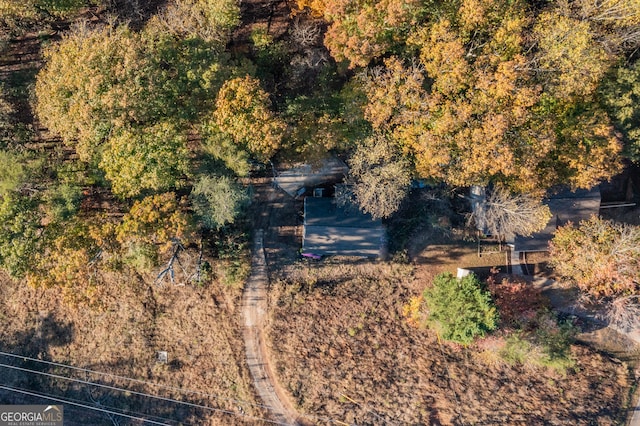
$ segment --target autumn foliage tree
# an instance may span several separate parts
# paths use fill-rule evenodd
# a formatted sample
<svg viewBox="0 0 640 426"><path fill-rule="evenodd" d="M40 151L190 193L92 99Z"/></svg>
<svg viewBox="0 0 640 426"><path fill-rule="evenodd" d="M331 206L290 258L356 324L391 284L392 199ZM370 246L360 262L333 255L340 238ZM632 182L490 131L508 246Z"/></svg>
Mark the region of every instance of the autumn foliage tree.
<svg viewBox="0 0 640 426"><path fill-rule="evenodd" d="M217 53L199 40L183 41L150 31L137 33L124 26L108 27L92 30L81 27L68 35L58 44L53 45L45 51L46 66L39 72L36 84L36 113L48 128L62 137L66 144L73 145L82 161L95 161L104 142L123 128L144 127L158 121L169 122L178 128L195 119L208 107L223 79Z"/></svg>
<svg viewBox="0 0 640 426"><path fill-rule="evenodd" d="M537 38L538 53L535 57L540 79L548 85L547 90L557 97L565 99L575 96L584 96L593 93L615 57L608 53L603 46L596 41L589 22L565 15L555 10L543 13L538 17L534 31Z"/></svg>
<svg viewBox="0 0 640 426"><path fill-rule="evenodd" d="M620 142L607 115L596 106L585 108L596 83L584 81L579 85L582 92L553 93L551 84L536 76L528 42L528 29L534 24L524 2L494 2L467 0L451 13L444 13L431 22L414 29L407 42L418 51L418 57L406 62L397 56L385 60L385 65L358 76L367 98L363 114L375 130L388 132L410 159L416 176L444 181L453 186L485 185L491 182L500 183L514 192L531 192L540 195L553 185L569 183L573 187L590 187L620 170ZM570 59L550 53L552 48L562 49L556 36L552 36L546 58L557 70L556 82L582 71L573 69ZM589 66L596 66L589 50L583 59ZM602 70L607 70L608 63L602 62Z"/></svg>
<svg viewBox="0 0 640 426"><path fill-rule="evenodd" d="M606 1L590 0L579 0L571 3L560 3L567 13L590 23L594 38L607 50L613 53L628 52L635 50L640 44L640 2L636 0L610 0Z"/></svg>
<svg viewBox="0 0 640 426"><path fill-rule="evenodd" d="M149 196L135 202L116 229L117 240L122 244L141 243L149 244L157 247L162 251L166 251L172 246L172 239L178 239L189 241L193 234L193 223L185 212L182 202L172 191Z"/></svg>
<svg viewBox="0 0 640 426"><path fill-rule="evenodd" d="M22 0L18 1L14 0L0 0L0 22L5 26L13 30L26 23L33 23L51 17L66 17L83 7L95 4L102 4L102 0Z"/></svg>
<svg viewBox="0 0 640 426"><path fill-rule="evenodd" d="M558 229L550 245L550 251L553 267L561 276L573 282L583 291L597 298L628 295L640 293L640 227L622 224L593 217L589 221L584 221L577 225L569 224Z"/></svg>
<svg viewBox="0 0 640 426"><path fill-rule="evenodd" d="M205 148L208 152L224 161L229 168L240 174L246 174L248 170L248 161L250 157L263 161L269 159L280 146L286 127L285 123L270 108L269 94L261 88L259 80L249 75L228 80L224 83L217 95L215 106L211 119L205 122L203 131L205 135Z"/></svg>
<svg viewBox="0 0 640 426"><path fill-rule="evenodd" d="M365 66L373 59L382 57L385 53L402 43L410 30L424 13L421 2L416 0L405 1L391 0L376 1L366 0L349 1L345 0L324 0L318 1L298 0L299 9L309 8L314 16L322 16L330 25L325 36L325 44L337 61L347 61L350 67Z"/></svg>
<svg viewBox="0 0 640 426"><path fill-rule="evenodd" d="M104 170L106 178L111 182L113 192L118 195L126 197L133 197L145 190L162 191L182 186L184 178L190 174L189 152L186 145L186 137L170 124L166 123L160 123L143 129L124 129L116 132L105 144L99 165Z"/></svg>
<svg viewBox="0 0 640 426"><path fill-rule="evenodd" d="M36 84L37 105L36 110L39 117L48 128L61 136L66 144L74 144L81 159L87 161L93 159L101 143L107 138L114 127L121 127L132 120L141 121L149 118L144 116L145 107L141 100L149 97L142 95L146 90L141 83L134 84L137 67L146 68L148 63L141 50L141 40L125 26L115 28L107 27L100 30L91 30L80 28L66 36L61 43L53 45L44 52L46 64L39 74ZM135 68L123 66L137 64Z"/></svg>

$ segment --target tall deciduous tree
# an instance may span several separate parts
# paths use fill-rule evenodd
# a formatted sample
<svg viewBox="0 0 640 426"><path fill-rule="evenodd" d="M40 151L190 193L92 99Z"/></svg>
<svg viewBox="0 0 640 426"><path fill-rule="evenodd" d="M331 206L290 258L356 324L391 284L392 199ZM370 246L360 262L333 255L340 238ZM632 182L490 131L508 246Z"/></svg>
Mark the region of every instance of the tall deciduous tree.
<svg viewBox="0 0 640 426"><path fill-rule="evenodd" d="M35 198L23 196L15 193L0 195L0 266L13 277L23 277L32 267L36 262L37 257L42 245L42 215L38 208L38 203Z"/></svg>
<svg viewBox="0 0 640 426"><path fill-rule="evenodd" d="M229 178L224 176L220 177L203 176L195 183L190 196L193 207L199 220L205 229L211 229L216 230L228 224L233 223L242 210L249 202L249 197L245 189L240 185Z"/></svg>
<svg viewBox="0 0 640 426"><path fill-rule="evenodd" d="M38 116L49 129L61 135L66 144L75 146L80 158L85 161L95 161L100 151L100 146L119 129L148 126L158 121L168 121L177 126L197 119L203 110L207 110L223 79L217 53L199 39L183 41L154 31L135 33L123 26L90 30L80 27L45 51L46 64L39 74L36 82L37 108Z"/></svg>
<svg viewBox="0 0 640 426"><path fill-rule="evenodd" d="M499 182L515 192L532 192L541 195L545 189L560 183L569 183L574 187L590 187L620 170L619 156L621 145L607 116L599 109L590 105L593 81L582 81L580 88L568 89L567 93L552 94L550 80L540 85L531 64L528 30L534 23L523 2L465 0L456 10L414 31L409 41L419 52L420 61L407 64L394 57L385 60L385 67L369 72L362 80L367 99L365 117L375 129L388 132L411 160L417 176L437 179L458 186ZM571 64L559 45L558 36L550 37L547 44L541 43L540 51L548 52L547 60L556 64L562 77L583 73L578 64ZM608 63L591 63L591 48L597 53L601 47L588 43L584 51L574 52L586 66L596 66L602 73Z"/></svg>
<svg viewBox="0 0 640 426"><path fill-rule="evenodd" d="M640 45L640 0L578 0L573 3L574 14L582 20L590 22L597 39L610 52L632 51Z"/></svg>
<svg viewBox="0 0 640 426"><path fill-rule="evenodd" d="M383 135L378 134L369 138L356 148L349 161L353 195L356 202L363 211L370 214L375 218L385 218L397 211L410 186L410 164L401 154L396 146Z"/></svg>
<svg viewBox="0 0 640 426"><path fill-rule="evenodd" d="M551 262L556 271L562 276L578 285L581 290L595 297L621 296L640 293L640 227L615 223L610 221L594 217L587 221L583 221L578 225L569 224L558 229L551 243Z"/></svg>
<svg viewBox="0 0 640 426"><path fill-rule="evenodd" d="M100 144L109 136L113 128L130 121L141 121L142 99L144 89L140 83L135 84L134 76L137 70L149 67L149 63L140 52L140 38L125 27L112 28L108 27L101 30L91 31L81 28L71 33L60 43L53 45L44 52L46 64L39 74L36 83L37 104L36 109L38 116L49 129L61 135L66 144L75 144L79 157L86 162L94 158ZM134 84L121 84L128 81Z"/></svg>
<svg viewBox="0 0 640 426"><path fill-rule="evenodd" d="M517 235L528 236L545 228L552 215L547 205L543 205L539 198L523 194L514 194L502 187L498 187L491 190L485 202L478 207L473 213L472 218L478 227L487 231L489 235L501 236L510 239Z"/></svg>
<svg viewBox="0 0 640 426"><path fill-rule="evenodd" d="M179 187L186 176L190 174L189 159L189 153L186 146L186 139L173 125L166 123L160 123L150 127L141 129L121 130L111 137L105 145L101 157L100 166L105 172L105 176L111 182L113 192L117 195L128 197L136 196L145 190L161 191Z"/></svg>
<svg viewBox="0 0 640 426"><path fill-rule="evenodd" d="M135 202L116 229L117 240L123 245L141 243L156 246L165 252L172 247L172 239L178 239L187 241L192 237L193 228L191 220L183 210L181 202L174 193L168 192L149 196Z"/></svg>
<svg viewBox="0 0 640 426"><path fill-rule="evenodd" d="M372 59L381 57L387 52L403 42L412 26L418 22L420 17L424 12L421 2L416 0L403 1L393 0L372 1L368 0L330 0L316 1L298 0L299 8L309 7L316 16L321 16L330 23L329 27L325 36L325 44L337 61L347 60L351 67L368 65Z"/></svg>
<svg viewBox="0 0 640 426"><path fill-rule="evenodd" d="M34 20L44 15L49 14L61 17L76 11L82 7L92 4L98 4L103 3L99 0L22 0L18 1L14 0L0 0L0 21L10 25L19 20Z"/></svg>
<svg viewBox="0 0 640 426"><path fill-rule="evenodd" d="M563 99L586 96L593 93L609 67L614 57L606 52L603 46L594 40L594 35L588 22L566 16L556 11L543 12L538 18L534 30L537 41L538 53L536 57L539 69L539 75L546 86L546 90L555 97Z"/></svg>
<svg viewBox="0 0 640 426"><path fill-rule="evenodd" d="M618 129L622 131L626 140L625 153L628 157L635 161L640 161L640 126L637 125L640 121L640 62L637 62L630 66L620 66L610 80L606 81L601 88L601 96Z"/></svg>
<svg viewBox="0 0 640 426"><path fill-rule="evenodd" d="M19 156L9 151L4 150L0 150L0 197L7 196L10 192L18 190L21 184L23 184L26 178L26 171Z"/></svg>
<svg viewBox="0 0 640 426"><path fill-rule="evenodd" d="M190 37L198 37L206 41L215 43L221 48L225 46L233 29L240 23L240 9L238 0L176 0L167 5L164 10L153 19L151 25L158 25L178 35Z"/></svg>
<svg viewBox="0 0 640 426"><path fill-rule="evenodd" d="M247 169L246 163L249 156L263 161L269 159L280 146L286 128L285 124L270 108L269 96L260 86L260 80L248 76L227 80L223 85L218 93L212 119L205 123L204 130L206 139L205 144L206 149L212 154L223 160L229 168L239 173L246 173Z"/></svg>

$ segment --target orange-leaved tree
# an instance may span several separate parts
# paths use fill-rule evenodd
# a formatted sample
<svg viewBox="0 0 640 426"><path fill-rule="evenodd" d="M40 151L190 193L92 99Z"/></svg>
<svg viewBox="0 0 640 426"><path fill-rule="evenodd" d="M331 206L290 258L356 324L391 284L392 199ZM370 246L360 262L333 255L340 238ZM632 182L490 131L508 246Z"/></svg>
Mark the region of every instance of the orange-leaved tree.
<svg viewBox="0 0 640 426"><path fill-rule="evenodd" d="M417 0L384 0L380 1L362 0L353 1L349 0L332 0L314 1L298 0L299 9L310 8L314 16L321 16L330 24L325 37L325 44L337 61L347 61L350 67L365 66L369 64L372 59L379 58L389 51L403 43L410 29L418 23L424 13L423 4Z"/></svg>
<svg viewBox="0 0 640 426"><path fill-rule="evenodd" d="M622 296L640 293L640 227L618 223L594 217L577 225L569 224L558 229L550 245L550 252L553 266L560 275L573 282L583 291L597 298L603 297Z"/></svg>
<svg viewBox="0 0 640 426"><path fill-rule="evenodd" d="M514 192L528 192L542 195L546 189L561 183L568 183L573 187L589 187L619 171L621 144L610 120L589 96L593 90L586 80L582 82L583 92L568 88L566 94L553 92L552 88L566 75L582 72L565 65L565 56L557 56L560 77L541 79L532 67L537 59L532 57L529 30L536 21L522 2L466 0L458 9L416 29L408 40L419 52L419 60L408 61L395 57L386 58L384 67L376 68L359 77L367 98L363 114L375 130L387 132L413 163L415 174L421 177L437 179L456 186L483 185L492 182L500 183ZM592 65L606 68L610 63L605 61ZM580 59L588 62L590 47ZM549 64L557 60L548 55Z"/></svg>

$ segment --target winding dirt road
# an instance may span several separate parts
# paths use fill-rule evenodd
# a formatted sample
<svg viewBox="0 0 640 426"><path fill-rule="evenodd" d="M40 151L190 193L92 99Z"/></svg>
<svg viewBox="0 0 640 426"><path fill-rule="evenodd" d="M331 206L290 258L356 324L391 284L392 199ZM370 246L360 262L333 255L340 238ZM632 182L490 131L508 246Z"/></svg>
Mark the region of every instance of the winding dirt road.
<svg viewBox="0 0 640 426"><path fill-rule="evenodd" d="M264 336L264 323L267 312L267 296L269 280L264 246L266 237L268 237L278 215L273 211L274 207L281 204L276 201L282 201L283 194L271 186L271 178L258 183L254 182L255 197L253 206L255 231L252 250L251 273L245 285L243 294L242 307L246 360L257 393L265 405L270 411L272 419L280 424L304 426L310 424L304 421L291 402L286 392L277 380L269 357L268 350Z"/></svg>
<svg viewBox="0 0 640 426"><path fill-rule="evenodd" d="M263 323L267 307L267 285L268 281L266 269L266 263L263 246L264 231L260 230L255 233L252 255L252 271L244 289L242 309L244 320L244 337L247 363L254 382L255 389L265 405L270 409L273 419L279 423L296 425L300 424L297 419L298 415L286 400L286 396L275 379L269 361L263 335Z"/></svg>

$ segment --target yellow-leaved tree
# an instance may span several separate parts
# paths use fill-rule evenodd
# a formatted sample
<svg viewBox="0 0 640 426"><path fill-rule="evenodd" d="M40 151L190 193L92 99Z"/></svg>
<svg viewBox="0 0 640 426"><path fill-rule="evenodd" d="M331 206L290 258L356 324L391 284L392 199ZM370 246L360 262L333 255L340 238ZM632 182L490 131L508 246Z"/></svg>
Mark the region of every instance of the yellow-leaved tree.
<svg viewBox="0 0 640 426"><path fill-rule="evenodd" d="M228 80L223 84L216 98L215 109L210 120L206 121L204 126L205 142L205 148L208 152L224 161L228 168L242 175L248 172L249 156L262 161L268 160L280 146L286 127L285 123L270 108L269 94L261 88L259 80L249 75Z"/></svg>
<svg viewBox="0 0 640 426"><path fill-rule="evenodd" d="M590 77L580 83L581 90L565 87L565 93L554 93L553 88L566 78L584 73L578 64L569 65L551 36L548 42L546 61L557 64L559 76L549 80L541 79L532 67L541 58L532 58L527 40L529 27L544 28L545 14L537 27L524 2L465 0L453 14L447 14L414 31L408 41L419 51L419 61L408 62L394 57L387 59L384 66L360 76L367 100L363 113L375 130L388 132L412 162L415 173L421 177L442 180L453 186L485 185L491 182L500 183L516 193L526 192L541 195L553 185L569 183L573 187L587 188L620 171L620 142L607 115L593 105L585 109L586 96L594 90ZM604 70L609 62L599 62L599 45L587 44L584 50L575 53L583 61L594 60L589 65Z"/></svg>
<svg viewBox="0 0 640 426"><path fill-rule="evenodd" d="M159 123L151 127L140 129L124 129L119 131L108 140L101 155L100 168L105 171L105 176L111 183L114 194L125 197L133 197L145 190L161 191L179 187L185 183L185 179L190 173L189 153L186 146L186 137L169 123Z"/></svg>

